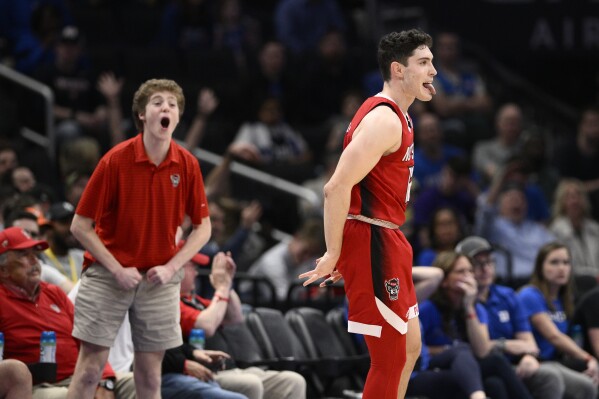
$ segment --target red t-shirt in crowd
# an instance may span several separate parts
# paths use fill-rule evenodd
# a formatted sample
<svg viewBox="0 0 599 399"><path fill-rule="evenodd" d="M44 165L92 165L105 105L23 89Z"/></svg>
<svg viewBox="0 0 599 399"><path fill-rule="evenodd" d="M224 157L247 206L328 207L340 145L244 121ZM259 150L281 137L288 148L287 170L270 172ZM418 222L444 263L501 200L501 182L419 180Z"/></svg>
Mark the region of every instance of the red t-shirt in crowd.
<svg viewBox="0 0 599 399"><path fill-rule="evenodd" d="M146 269L167 263L177 252L175 237L177 227L181 225L187 213L194 225L200 224L203 218L208 216L208 208L203 181L198 161L193 155L172 140L168 154L164 161L158 166L150 162L143 144L143 135L139 134L134 138L119 144L109 151L100 161L88 183L76 210L77 214L94 220L96 225L95 229L102 242L122 266ZM89 252L86 253L85 267L95 261Z"/></svg>
<svg viewBox="0 0 599 399"><path fill-rule="evenodd" d="M191 331L194 327L195 322L198 316L205 307L210 306L211 300L205 299L201 297L196 295L194 299L197 303L195 305L191 303L192 297L188 295L181 298L180 305L180 311L181 315L180 319L180 323L184 339L188 337Z"/></svg>
<svg viewBox="0 0 599 399"><path fill-rule="evenodd" d="M27 364L39 363L40 359L40 339L42 331L55 331L57 341L56 352L57 374L57 382L73 375L78 356L79 341L72 337L74 309L73 305L64 292L57 286L41 282L38 297L32 302L26 295L21 293L15 288L0 284L0 329L4 334L4 359L17 359ZM114 373L108 363L104 371L103 378L114 377Z"/></svg>

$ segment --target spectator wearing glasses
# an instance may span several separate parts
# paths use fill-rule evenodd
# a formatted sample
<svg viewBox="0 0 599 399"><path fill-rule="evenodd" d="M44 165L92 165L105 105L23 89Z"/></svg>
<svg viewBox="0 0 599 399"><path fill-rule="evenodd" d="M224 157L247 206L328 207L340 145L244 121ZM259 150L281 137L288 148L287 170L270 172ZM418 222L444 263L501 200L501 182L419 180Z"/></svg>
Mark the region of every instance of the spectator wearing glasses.
<svg viewBox="0 0 599 399"><path fill-rule="evenodd" d="M456 252L468 257L471 261L478 288L478 302L484 306L488 315L488 325L489 335L496 351L506 354L515 366L517 375L521 378L535 399L561 399L565 389L563 378L550 364L538 362L539 349L532 334L530 324L521 304L514 290L505 286L495 284L495 262L493 256L493 249L490 243L482 237L470 236L459 242L456 247Z"/></svg>

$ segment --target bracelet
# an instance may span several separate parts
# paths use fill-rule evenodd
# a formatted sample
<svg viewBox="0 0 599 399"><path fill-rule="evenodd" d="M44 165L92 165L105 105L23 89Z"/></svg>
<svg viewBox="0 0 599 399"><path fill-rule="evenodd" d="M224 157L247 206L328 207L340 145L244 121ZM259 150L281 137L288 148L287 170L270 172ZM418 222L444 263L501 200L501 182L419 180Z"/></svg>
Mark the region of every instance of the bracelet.
<svg viewBox="0 0 599 399"><path fill-rule="evenodd" d="M215 294L214 297L215 298L219 301L228 302L229 302L229 298L227 297L220 296L219 294Z"/></svg>

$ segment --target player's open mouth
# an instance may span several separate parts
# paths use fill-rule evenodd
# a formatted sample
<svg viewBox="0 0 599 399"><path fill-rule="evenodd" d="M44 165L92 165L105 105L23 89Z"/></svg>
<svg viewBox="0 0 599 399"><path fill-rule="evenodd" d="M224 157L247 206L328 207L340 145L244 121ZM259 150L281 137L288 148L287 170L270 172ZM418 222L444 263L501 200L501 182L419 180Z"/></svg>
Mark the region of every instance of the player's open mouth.
<svg viewBox="0 0 599 399"><path fill-rule="evenodd" d="M163 117L162 119L161 117L160 123L163 128L168 128L168 127L170 123L170 119L167 117Z"/></svg>
<svg viewBox="0 0 599 399"><path fill-rule="evenodd" d="M436 90L431 82L428 82L423 84L423 86L429 91L431 95L435 95L436 94Z"/></svg>

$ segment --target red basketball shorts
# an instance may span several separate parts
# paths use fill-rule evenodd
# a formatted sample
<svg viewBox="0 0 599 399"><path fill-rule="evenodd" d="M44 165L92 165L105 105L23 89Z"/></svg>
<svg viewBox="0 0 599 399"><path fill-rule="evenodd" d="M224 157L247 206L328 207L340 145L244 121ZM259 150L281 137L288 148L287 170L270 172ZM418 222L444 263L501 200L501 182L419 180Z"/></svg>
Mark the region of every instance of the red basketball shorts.
<svg viewBox="0 0 599 399"><path fill-rule="evenodd" d="M380 337L382 327L385 321L402 334L407 333L407 321L412 318L418 316L418 308L412 276L412 247L399 229L390 229L351 219L345 223L341 255L336 267L345 280L345 290L349 301L348 332Z"/></svg>

